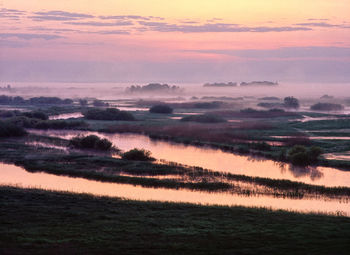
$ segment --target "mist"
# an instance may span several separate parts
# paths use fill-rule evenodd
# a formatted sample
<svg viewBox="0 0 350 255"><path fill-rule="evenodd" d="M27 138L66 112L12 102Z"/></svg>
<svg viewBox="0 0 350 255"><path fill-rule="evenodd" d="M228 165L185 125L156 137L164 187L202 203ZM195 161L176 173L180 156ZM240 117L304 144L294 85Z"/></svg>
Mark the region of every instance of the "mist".
<svg viewBox="0 0 350 255"><path fill-rule="evenodd" d="M185 61L153 62L86 62L72 61L68 62L52 61L0 61L0 81L11 82L83 82L88 83L95 82L109 82L146 83L150 82L175 83L194 83L236 81L267 80L285 82L306 82L329 83L350 82L350 62L322 60L281 60L271 61L267 60L261 61L220 62L184 60Z"/></svg>

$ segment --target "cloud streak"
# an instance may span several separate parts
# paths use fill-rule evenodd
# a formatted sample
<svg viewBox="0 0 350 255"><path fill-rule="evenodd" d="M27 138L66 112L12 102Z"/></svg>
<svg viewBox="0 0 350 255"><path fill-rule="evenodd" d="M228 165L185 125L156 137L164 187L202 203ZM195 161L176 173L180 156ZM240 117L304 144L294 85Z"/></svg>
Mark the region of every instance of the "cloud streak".
<svg viewBox="0 0 350 255"><path fill-rule="evenodd" d="M21 16L25 15L26 12L24 11L13 9L2 8L1 10L0 8L0 18L3 18L15 20L19 20Z"/></svg>
<svg viewBox="0 0 350 255"><path fill-rule="evenodd" d="M17 38L27 40L38 39L51 40L56 39L65 38L64 36L47 34L42 34L24 33L0 33L0 38Z"/></svg>
<svg viewBox="0 0 350 255"><path fill-rule="evenodd" d="M262 33L267 32L280 32L301 31L307 31L312 30L311 28L298 26L293 26L271 27L264 26L252 27L242 26L238 24L216 23L209 23L201 25L182 25L172 24L164 22L155 22L139 21L139 24L144 26L148 28L148 29L152 31L165 32L171 32L194 33L207 33L212 32L210 33L225 32L258 32Z"/></svg>
<svg viewBox="0 0 350 255"><path fill-rule="evenodd" d="M62 11L48 11L44 12L34 12L34 16L32 16L28 17L36 21L43 21L47 20L58 21L63 21L74 20L90 18L94 18L95 16L88 14L81 13L77 13Z"/></svg>
<svg viewBox="0 0 350 255"><path fill-rule="evenodd" d="M304 26L319 27L341 27L338 25L332 24L324 22L307 22L303 23L298 23L294 25L300 26Z"/></svg>
<svg viewBox="0 0 350 255"><path fill-rule="evenodd" d="M151 16L147 16L131 15L118 15L114 16L99 16L100 19L105 20L164 20L164 18L160 17Z"/></svg>
<svg viewBox="0 0 350 255"><path fill-rule="evenodd" d="M130 26L134 25L134 23L130 21L106 22L91 21L81 22L76 22L72 21L74 22L64 22L64 24L74 25L79 26L89 26L102 27L106 27L123 26Z"/></svg>

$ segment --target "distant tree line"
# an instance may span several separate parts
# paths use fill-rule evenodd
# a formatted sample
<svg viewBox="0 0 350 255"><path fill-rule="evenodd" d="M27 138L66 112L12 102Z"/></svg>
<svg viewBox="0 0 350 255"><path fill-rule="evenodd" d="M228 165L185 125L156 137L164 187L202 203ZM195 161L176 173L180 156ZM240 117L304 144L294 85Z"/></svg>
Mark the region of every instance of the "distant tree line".
<svg viewBox="0 0 350 255"><path fill-rule="evenodd" d="M19 96L11 97L13 96L0 95L0 104L7 105L21 105L25 104L36 105L68 105L73 104L73 100L71 99L61 99L57 97L36 97L30 98L26 100L23 98Z"/></svg>
<svg viewBox="0 0 350 255"><path fill-rule="evenodd" d="M285 97L283 103L277 102L262 102L257 105L258 106L266 108L278 108L297 109L300 107L300 104L298 99L291 96L287 97ZM267 97L265 98L260 99L262 100L278 100L278 98L272 97Z"/></svg>
<svg viewBox="0 0 350 255"><path fill-rule="evenodd" d="M85 127L88 125L85 122L81 121L57 120L49 120L47 114L41 111L22 112L18 111L0 111L0 118L3 120L2 123L8 123L6 124L22 128L46 129L66 129L79 128Z"/></svg>
<svg viewBox="0 0 350 255"><path fill-rule="evenodd" d="M126 91L126 92L133 93L142 93L153 92L162 93L167 92L165 93L181 92L181 88L178 86L173 85L173 86L166 84L154 83L150 83L150 84L142 86L136 85L132 85L132 86L127 88Z"/></svg>

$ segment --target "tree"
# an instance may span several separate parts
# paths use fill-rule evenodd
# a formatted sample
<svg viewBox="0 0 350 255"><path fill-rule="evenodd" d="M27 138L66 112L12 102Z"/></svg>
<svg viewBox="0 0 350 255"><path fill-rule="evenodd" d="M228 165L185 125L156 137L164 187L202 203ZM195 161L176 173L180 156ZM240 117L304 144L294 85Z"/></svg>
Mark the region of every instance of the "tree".
<svg viewBox="0 0 350 255"><path fill-rule="evenodd" d="M307 149L306 147L299 145L297 145L293 147L288 151L288 158L291 163L295 165L306 166L313 163L317 162L317 161L319 157L322 153L322 149L318 147L314 146L310 148Z"/></svg>
<svg viewBox="0 0 350 255"><path fill-rule="evenodd" d="M298 109L300 107L298 99L297 99L293 97L288 97L284 98L284 106L287 108L291 108Z"/></svg>

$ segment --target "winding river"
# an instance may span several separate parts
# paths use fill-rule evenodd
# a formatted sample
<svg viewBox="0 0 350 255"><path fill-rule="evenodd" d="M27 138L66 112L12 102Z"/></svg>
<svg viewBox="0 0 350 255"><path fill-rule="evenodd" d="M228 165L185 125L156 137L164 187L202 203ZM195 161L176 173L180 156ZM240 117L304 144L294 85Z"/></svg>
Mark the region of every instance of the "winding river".
<svg viewBox="0 0 350 255"><path fill-rule="evenodd" d="M186 145L150 139L148 136L135 134L104 134L95 132L79 131L54 131L30 130L30 132L43 135L59 137L69 139L78 135L85 135L94 134L108 139L117 147L124 151L136 148L143 148L152 152L152 156L156 158L191 166L198 166L212 170L257 177L262 177L276 179L284 179L312 184L321 185L332 187L341 186L350 187L350 171L342 171L334 168L322 167L310 167L306 168L300 167L294 167L290 165L277 162L270 160L242 155L233 154L216 149L205 147L198 147L190 145Z"/></svg>

